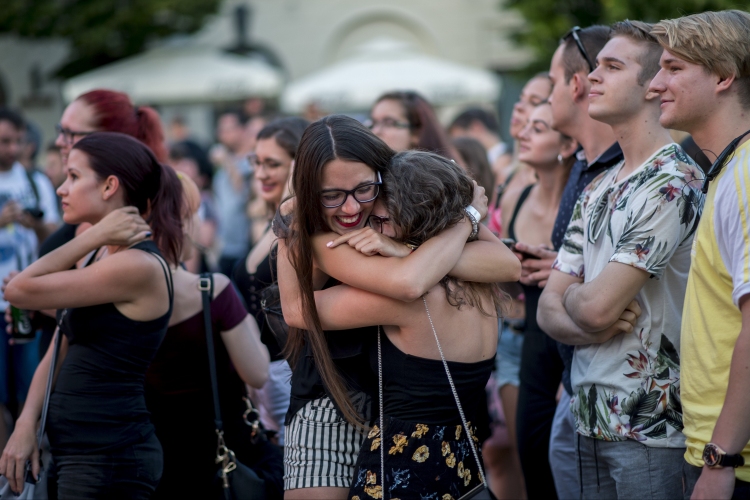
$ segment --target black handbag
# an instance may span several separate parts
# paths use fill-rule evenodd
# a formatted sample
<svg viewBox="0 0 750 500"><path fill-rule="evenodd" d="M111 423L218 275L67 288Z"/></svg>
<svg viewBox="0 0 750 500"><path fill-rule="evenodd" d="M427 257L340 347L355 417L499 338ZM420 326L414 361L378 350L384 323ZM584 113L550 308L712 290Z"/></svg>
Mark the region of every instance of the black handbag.
<svg viewBox="0 0 750 500"><path fill-rule="evenodd" d="M238 461L233 451L226 446L220 407L210 304L213 297L213 275L209 273L202 273L199 283L199 288L202 294L203 312L211 380L217 439L217 452L215 460L219 466L215 480L217 498L228 500L271 500L282 497L278 493L279 488L275 481L269 481L270 476L274 476L276 464L280 464L279 451L274 450L272 444L268 443L265 435L258 421L258 413L253 407L248 397L244 398L248 408L243 417L245 421L251 428L251 438L256 446L266 444L265 448L258 450L261 455L274 455L265 457L265 462L271 465L271 471L261 472L262 477L250 467Z"/></svg>

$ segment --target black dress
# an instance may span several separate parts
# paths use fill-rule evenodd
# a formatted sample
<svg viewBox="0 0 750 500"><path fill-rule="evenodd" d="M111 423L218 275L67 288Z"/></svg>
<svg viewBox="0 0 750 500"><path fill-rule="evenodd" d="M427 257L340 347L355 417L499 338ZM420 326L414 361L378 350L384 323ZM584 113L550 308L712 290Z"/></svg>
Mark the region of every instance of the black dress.
<svg viewBox="0 0 750 500"><path fill-rule="evenodd" d="M69 346L50 399L47 427L54 462L70 462L70 457L93 456L113 456L125 448L155 440L154 431L146 405L144 391L145 373L165 336L172 309L172 293L171 274L161 258L170 297L169 311L157 319L146 321L137 321L126 317L111 303L61 310L57 312L61 323L60 332L68 338ZM131 247L162 257L153 241L147 240ZM157 461L159 469L148 474L157 478L161 475L161 453ZM63 481L62 468L57 476Z"/></svg>
<svg viewBox="0 0 750 500"><path fill-rule="evenodd" d="M527 480L527 489L530 497L546 498L553 499L557 498L554 482L548 459L551 425L557 405L556 398L563 366L557 351L557 343L539 327L536 319L539 299L544 289L537 286L522 285L525 297L525 310L526 318L521 359L519 396L517 410L517 440L522 469ZM533 185L524 190L518 200L509 228L509 235L516 240L515 227L516 218L521 207L528 197Z"/></svg>
<svg viewBox="0 0 750 500"><path fill-rule="evenodd" d="M283 359L282 349L273 333L266 323L265 316L261 308L261 291L276 281L277 267L276 261L277 247L274 245L267 256L259 263L254 273L248 273L246 266L247 255L238 261L233 269L231 278L244 301L248 312L253 315L259 327L261 334L261 340L268 349L271 362Z"/></svg>

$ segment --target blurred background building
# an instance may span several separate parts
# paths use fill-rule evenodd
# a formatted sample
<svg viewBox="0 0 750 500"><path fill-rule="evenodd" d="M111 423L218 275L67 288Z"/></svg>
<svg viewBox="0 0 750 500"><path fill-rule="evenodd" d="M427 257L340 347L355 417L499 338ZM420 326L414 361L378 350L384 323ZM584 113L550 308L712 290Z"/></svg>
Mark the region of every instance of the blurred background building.
<svg viewBox="0 0 750 500"><path fill-rule="evenodd" d="M125 91L138 103L157 106L166 124L173 120L185 122L195 137L207 143L212 140L216 113L250 99L266 110L311 115L333 111L362 115L382 92L397 89L417 89L435 104L444 120L450 119L459 106L476 103L501 110L501 123L505 123L503 101L514 102L519 89L508 76L532 62L532 52L513 43L510 36L524 27L520 13L506 9L496 0L223 0L194 33L173 35L150 42L145 51L67 78L57 70L72 56L71 45L65 37L27 39L12 34L0 35L0 103L18 109L41 127L46 141L53 139L54 127L65 104L87 90L104 87Z"/></svg>

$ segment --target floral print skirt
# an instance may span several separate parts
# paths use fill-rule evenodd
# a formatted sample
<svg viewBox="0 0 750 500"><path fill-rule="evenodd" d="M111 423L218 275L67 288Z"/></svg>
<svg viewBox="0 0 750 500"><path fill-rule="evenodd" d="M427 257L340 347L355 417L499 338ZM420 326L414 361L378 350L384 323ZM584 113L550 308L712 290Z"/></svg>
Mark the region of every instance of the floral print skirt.
<svg viewBox="0 0 750 500"><path fill-rule="evenodd" d="M478 446L474 428L468 423L473 436L468 440L462 424L443 426L407 422L393 418L386 418L385 440L383 440L379 426L375 425L369 433L361 448L348 498L352 500L382 499L387 500L456 500L480 484L481 480L471 446ZM380 445L385 446L385 496L381 479ZM481 461L481 452L477 449L478 454Z"/></svg>

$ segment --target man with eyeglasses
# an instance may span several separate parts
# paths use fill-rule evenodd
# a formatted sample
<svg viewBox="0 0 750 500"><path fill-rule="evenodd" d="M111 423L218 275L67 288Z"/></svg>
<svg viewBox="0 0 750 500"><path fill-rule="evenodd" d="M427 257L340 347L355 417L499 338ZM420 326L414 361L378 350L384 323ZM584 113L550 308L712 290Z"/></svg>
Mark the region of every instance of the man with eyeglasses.
<svg viewBox="0 0 750 500"><path fill-rule="evenodd" d="M650 81L659 70L660 46L650 33L651 25L637 21L622 21L611 26L610 39L597 56L597 66L589 75L589 116L611 126L623 151L625 159L587 185L577 203L551 276L540 301L540 322L551 337L567 344L576 345L571 372L573 398L570 405L575 421L581 497L586 498L676 498L682 494L681 467L684 441L680 398L680 324L693 238L703 205L701 171L659 123L659 95L648 90Z"/></svg>
<svg viewBox="0 0 750 500"><path fill-rule="evenodd" d="M18 160L21 152L21 135L24 130L24 121L19 115L9 110L0 108L0 281L14 271L22 270L36 259L40 240L60 221L53 186L43 173L29 173ZM12 394L21 407L26 397L30 382L39 360L37 340L21 345L8 346L6 332L5 311L10 305L0 296L0 449L5 446L6 436L4 406L9 403ZM14 386L10 386L11 373Z"/></svg>
<svg viewBox="0 0 750 500"><path fill-rule="evenodd" d="M622 152L609 125L594 120L588 113L590 83L587 76L593 70L596 56L607 41L610 29L605 26L592 26L583 29L576 27L564 36L551 61L550 76L552 91L549 99L552 110L552 125L556 130L575 139L581 146L563 193L552 235L554 252L541 246L533 247L519 242L515 248L536 257L522 259L522 284L545 286L578 198L586 185L598 175L622 160ZM575 498L579 496L577 471L575 461L575 430L569 407L572 390L570 383L570 368L573 347L558 351L563 346L548 336L543 345L524 344L521 363L517 427L518 446L529 498ZM556 399L561 380L564 387L559 403Z"/></svg>
<svg viewBox="0 0 750 500"><path fill-rule="evenodd" d="M658 22L652 32L664 50L660 61L661 69L651 82L650 90L659 94L661 101L660 123L664 126L688 132L713 162L702 185L707 194L704 211L694 242L681 331L681 395L687 448L682 469L685 487L684 498L750 498L750 311L750 35L750 14L738 10L704 13Z"/></svg>

